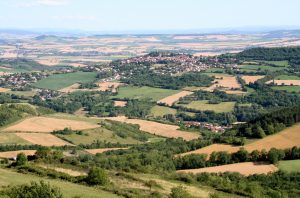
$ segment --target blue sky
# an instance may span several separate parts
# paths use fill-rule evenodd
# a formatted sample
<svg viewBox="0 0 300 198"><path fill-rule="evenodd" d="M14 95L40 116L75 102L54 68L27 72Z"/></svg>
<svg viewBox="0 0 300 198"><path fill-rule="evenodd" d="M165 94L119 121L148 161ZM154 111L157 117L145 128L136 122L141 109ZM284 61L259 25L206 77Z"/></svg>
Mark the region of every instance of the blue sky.
<svg viewBox="0 0 300 198"><path fill-rule="evenodd" d="M230 28L254 26L300 26L300 0L0 0L0 28L39 29L74 29L104 31L141 30L178 30L199 29L222 28Z"/></svg>

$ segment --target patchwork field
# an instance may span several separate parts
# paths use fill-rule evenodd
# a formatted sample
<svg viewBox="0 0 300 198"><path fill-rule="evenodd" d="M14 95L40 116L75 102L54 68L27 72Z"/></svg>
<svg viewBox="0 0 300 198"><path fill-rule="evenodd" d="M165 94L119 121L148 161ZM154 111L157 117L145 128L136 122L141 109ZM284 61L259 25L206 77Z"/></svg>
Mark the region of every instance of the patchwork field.
<svg viewBox="0 0 300 198"><path fill-rule="evenodd" d="M183 173L191 173L195 174L202 173L216 173L233 172L237 172L241 174L246 176L256 174L265 174L272 173L278 171L278 169L275 165L271 164L259 163L247 162L243 162L245 163L239 163L224 165L219 166L202 168L198 169L194 169L180 170L176 172Z"/></svg>
<svg viewBox="0 0 300 198"><path fill-rule="evenodd" d="M264 149L268 151L269 150L274 147L275 148L282 149L291 148L295 146L299 146L300 144L300 124L299 124L292 127L286 129L279 133L265 137L265 138L261 139L245 145L244 148L248 151L250 152L254 150L259 150L259 151ZM236 146L227 145L219 144L212 144L212 145L196 150L184 153L177 155L178 156L182 156L192 154L205 154L209 155L213 152L226 151L230 153L236 152L242 147Z"/></svg>
<svg viewBox="0 0 300 198"><path fill-rule="evenodd" d="M84 185L80 185L72 183L59 180L58 180L43 178L43 180L50 183L50 185L51 185L59 187L66 198L80 197L95 198L117 198L118 196L112 193L107 192L99 189L99 188L88 187ZM40 177L29 174L23 174L11 171L11 170L1 168L0 171L1 178L0 182L0 186L17 185L30 183L32 181L39 182L41 179Z"/></svg>
<svg viewBox="0 0 300 198"><path fill-rule="evenodd" d="M117 92L117 88L125 84L117 82L100 82L102 83L98 83L99 88L97 88L97 90L104 91L110 91L114 93Z"/></svg>
<svg viewBox="0 0 300 198"><path fill-rule="evenodd" d="M225 90L240 89L241 89L241 85L238 82L235 76L232 76L224 74L212 74L212 76L215 76L214 84L207 88L204 88L204 90L213 92L211 91L215 90L213 89L224 88Z"/></svg>
<svg viewBox="0 0 300 198"><path fill-rule="evenodd" d="M12 151L0 152L0 158L12 158L16 157L19 153L24 153L26 155L34 155L36 151L37 150L20 150L16 151Z"/></svg>
<svg viewBox="0 0 300 198"><path fill-rule="evenodd" d="M279 162L278 166L280 170L287 172L300 172L300 160L288 160L284 161L279 161Z"/></svg>
<svg viewBox="0 0 300 198"><path fill-rule="evenodd" d="M14 144L25 145L30 144L30 143L21 138L16 135L12 133L2 133L1 131L0 136L0 145L16 145Z"/></svg>
<svg viewBox="0 0 300 198"><path fill-rule="evenodd" d="M102 149L86 149L87 152L91 154L96 155L98 153L103 153L109 151L120 150L124 150L125 149L125 150L129 148L100 148Z"/></svg>
<svg viewBox="0 0 300 198"><path fill-rule="evenodd" d="M210 104L209 105L208 100L202 100L200 101L192 101L192 102L188 104L181 105L179 106L183 106L187 108L203 111L213 111L217 113L228 112L229 112L233 111L235 103L236 102L222 102L218 104Z"/></svg>
<svg viewBox="0 0 300 198"><path fill-rule="evenodd" d="M187 91L182 91L180 92L175 94L162 99L157 102L158 103L165 104L169 106L171 106L177 101L181 98L189 95L193 94L193 92Z"/></svg>
<svg viewBox="0 0 300 198"><path fill-rule="evenodd" d="M170 114L175 115L177 111L176 109L171 108L163 106L159 106L158 105L154 106L151 110L151 115L155 117L160 117L158 116L163 117L165 115Z"/></svg>
<svg viewBox="0 0 300 198"><path fill-rule="evenodd" d="M3 130L6 131L12 131L33 132L51 132L55 130L61 130L65 128L70 128L74 130L79 130L95 128L99 127L99 125L82 121L69 120L65 119L61 119L46 117L31 117L33 118L28 118L14 125L8 127Z"/></svg>
<svg viewBox="0 0 300 198"><path fill-rule="evenodd" d="M25 140L33 144L35 144L45 146L58 146L71 145L70 143L66 142L59 138L51 134L39 133L16 133L17 136L24 139Z"/></svg>
<svg viewBox="0 0 300 198"><path fill-rule="evenodd" d="M242 78L246 83L247 84L253 83L260 79L264 78L264 76L258 76L260 75L254 76L248 76L244 75L246 76L242 76Z"/></svg>
<svg viewBox="0 0 300 198"><path fill-rule="evenodd" d="M117 121L124 122L132 124L137 124L140 126L140 130L156 135L157 135L170 138L178 138L180 137L186 140L190 140L199 138L200 136L199 134L190 132L181 131L177 130L180 128L178 126L165 124L160 123L156 122L143 120L135 119L129 119L124 116L118 116L120 117L116 117L102 118Z"/></svg>
<svg viewBox="0 0 300 198"><path fill-rule="evenodd" d="M147 87L145 86L141 87L127 86L125 87L120 87L118 91L118 94L113 98L118 98L122 99L126 98L133 99L144 99L149 98L154 101L157 101L167 97L171 95L173 95L181 91L175 90L166 89Z"/></svg>
<svg viewBox="0 0 300 198"><path fill-rule="evenodd" d="M78 82L83 83L94 82L92 81L96 80L97 73L93 72L74 72L76 73L59 74L55 74L41 80L33 84L35 87L49 89L55 90L59 90L70 86Z"/></svg>

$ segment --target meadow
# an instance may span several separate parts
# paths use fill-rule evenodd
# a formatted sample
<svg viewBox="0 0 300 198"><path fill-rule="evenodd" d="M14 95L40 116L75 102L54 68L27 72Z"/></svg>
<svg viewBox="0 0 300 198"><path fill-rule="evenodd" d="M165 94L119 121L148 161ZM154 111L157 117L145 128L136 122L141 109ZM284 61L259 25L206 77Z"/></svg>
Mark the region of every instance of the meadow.
<svg viewBox="0 0 300 198"><path fill-rule="evenodd" d="M151 115L155 117L163 117L165 115L170 114L175 115L177 111L176 109L171 108L163 106L159 106L158 105L154 106L151 110Z"/></svg>
<svg viewBox="0 0 300 198"><path fill-rule="evenodd" d="M288 160L284 161L279 161L279 162L278 166L280 170L287 172L300 172L300 160Z"/></svg>
<svg viewBox="0 0 300 198"><path fill-rule="evenodd" d="M113 98L122 99L126 98L133 99L146 99L148 98L152 100L153 101L157 101L162 99L166 97L177 93L181 91L177 90L172 90L168 89L154 88L145 86L141 87L131 86L128 86L124 87L120 87L116 96L113 96Z"/></svg>
<svg viewBox="0 0 300 198"><path fill-rule="evenodd" d="M277 90L283 90L289 92L300 92L300 86L272 86L272 89Z"/></svg>
<svg viewBox="0 0 300 198"><path fill-rule="evenodd" d="M213 111L217 113L228 112L229 112L233 111L235 103L236 102L222 102L218 104L208 104L208 100L202 100L200 101L193 101L190 103L186 105L180 105L191 109L193 109L203 111Z"/></svg>
<svg viewBox="0 0 300 198"><path fill-rule="evenodd" d="M59 74L55 74L46 78L43 79L33 84L33 86L40 88L55 90L58 90L69 86L75 83L85 83L92 82L97 79L96 78L97 73L91 72L74 72L76 73Z"/></svg>
<svg viewBox="0 0 300 198"><path fill-rule="evenodd" d="M285 67L275 67L267 65L241 65L237 66L239 67L241 71L251 72L252 70L253 72L256 71L260 70L262 71L266 70L273 71L277 71L285 69Z"/></svg>

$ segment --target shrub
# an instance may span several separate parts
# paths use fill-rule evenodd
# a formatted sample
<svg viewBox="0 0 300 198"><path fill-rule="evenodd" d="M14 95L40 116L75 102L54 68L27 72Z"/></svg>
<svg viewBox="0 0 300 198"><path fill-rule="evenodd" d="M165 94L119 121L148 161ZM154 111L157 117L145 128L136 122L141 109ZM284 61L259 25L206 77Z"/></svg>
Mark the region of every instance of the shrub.
<svg viewBox="0 0 300 198"><path fill-rule="evenodd" d="M109 183L109 178L107 174L104 169L98 168L92 168L89 172L87 177L86 178L86 182L91 185L105 185Z"/></svg>

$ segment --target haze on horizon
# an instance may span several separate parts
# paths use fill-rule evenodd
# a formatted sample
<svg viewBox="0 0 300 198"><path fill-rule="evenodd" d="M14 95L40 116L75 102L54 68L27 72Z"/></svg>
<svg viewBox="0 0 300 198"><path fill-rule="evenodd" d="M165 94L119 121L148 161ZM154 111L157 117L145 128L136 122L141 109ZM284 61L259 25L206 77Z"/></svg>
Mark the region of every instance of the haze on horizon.
<svg viewBox="0 0 300 198"><path fill-rule="evenodd" d="M165 30L189 30L230 28L251 27L300 27L300 14L299 10L300 5L300 1L296 0L253 0L249 1L231 0L153 0L149 1L131 0L27 0L12 0L8 1L0 1L0 29L55 29L76 30L99 31L128 31L133 30L146 31L150 30L154 31Z"/></svg>

